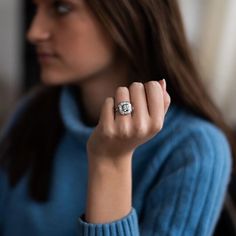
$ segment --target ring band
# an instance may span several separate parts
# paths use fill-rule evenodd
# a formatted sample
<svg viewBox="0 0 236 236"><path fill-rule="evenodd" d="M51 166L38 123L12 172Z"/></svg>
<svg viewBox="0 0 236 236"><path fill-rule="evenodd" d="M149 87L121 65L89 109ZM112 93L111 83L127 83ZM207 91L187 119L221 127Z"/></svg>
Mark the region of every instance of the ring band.
<svg viewBox="0 0 236 236"><path fill-rule="evenodd" d="M120 102L115 109L115 112L119 112L119 114L123 115L127 115L133 112L134 108L130 102L128 101L122 101L124 102Z"/></svg>

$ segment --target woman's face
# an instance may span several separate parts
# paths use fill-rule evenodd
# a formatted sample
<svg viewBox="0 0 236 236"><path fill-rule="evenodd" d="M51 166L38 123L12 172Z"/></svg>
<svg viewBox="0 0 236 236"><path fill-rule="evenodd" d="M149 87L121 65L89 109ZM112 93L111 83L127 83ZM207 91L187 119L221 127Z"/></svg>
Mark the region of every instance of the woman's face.
<svg viewBox="0 0 236 236"><path fill-rule="evenodd" d="M52 84L61 84L71 82L81 81L85 78L95 76L111 66L114 60L115 48L113 43L83 0L35 0L37 10L27 35L28 40L35 45L38 54L41 67L41 78L45 83Z"/></svg>

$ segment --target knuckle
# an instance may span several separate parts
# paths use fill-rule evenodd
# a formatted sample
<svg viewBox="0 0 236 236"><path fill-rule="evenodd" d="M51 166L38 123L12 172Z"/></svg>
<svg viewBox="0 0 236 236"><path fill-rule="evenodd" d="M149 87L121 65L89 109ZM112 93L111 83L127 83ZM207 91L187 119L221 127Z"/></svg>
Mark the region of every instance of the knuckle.
<svg viewBox="0 0 236 236"><path fill-rule="evenodd" d="M171 102L171 99L169 95L167 95L166 97L165 95L164 101L165 107L169 107Z"/></svg>
<svg viewBox="0 0 236 236"><path fill-rule="evenodd" d="M171 98L169 94L167 92L168 97L167 95L167 103L170 104L171 102Z"/></svg>
<svg viewBox="0 0 236 236"><path fill-rule="evenodd" d="M119 86L117 89L117 93L127 93L128 92L128 88L124 86Z"/></svg>
<svg viewBox="0 0 236 236"><path fill-rule="evenodd" d="M142 122L137 122L134 126L134 130L135 136L140 137L142 137L146 135L147 133L147 125Z"/></svg>
<svg viewBox="0 0 236 236"><path fill-rule="evenodd" d="M162 90L162 88L158 81L149 81L145 83L145 86L148 87L153 87L158 88Z"/></svg>
<svg viewBox="0 0 236 236"><path fill-rule="evenodd" d="M122 124L120 124L119 127L119 136L121 139L125 138L129 138L130 136L130 130L128 125L124 123Z"/></svg>
<svg viewBox="0 0 236 236"><path fill-rule="evenodd" d="M171 100L168 98L166 102L166 106L169 106L171 104Z"/></svg>
<svg viewBox="0 0 236 236"><path fill-rule="evenodd" d="M155 133L161 131L161 130L163 127L163 123L161 119L157 120L155 120L155 123L154 121L150 128L150 132L153 133Z"/></svg>
<svg viewBox="0 0 236 236"><path fill-rule="evenodd" d="M130 86L128 87L130 88L139 87L139 88L143 87L143 83L139 82L132 82Z"/></svg>
<svg viewBox="0 0 236 236"><path fill-rule="evenodd" d="M106 139L112 139L115 135L114 129L109 126L104 125L102 126L101 127L101 132Z"/></svg>
<svg viewBox="0 0 236 236"><path fill-rule="evenodd" d="M155 81L154 80L146 82L147 85L155 86L159 85L158 81Z"/></svg>

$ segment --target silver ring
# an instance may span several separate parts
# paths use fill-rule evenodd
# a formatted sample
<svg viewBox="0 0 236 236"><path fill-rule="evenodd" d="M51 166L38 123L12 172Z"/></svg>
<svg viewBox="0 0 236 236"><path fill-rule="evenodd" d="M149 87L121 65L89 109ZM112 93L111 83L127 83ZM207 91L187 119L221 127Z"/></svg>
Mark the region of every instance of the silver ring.
<svg viewBox="0 0 236 236"><path fill-rule="evenodd" d="M115 109L115 112L119 112L119 114L123 115L127 115L131 113L133 113L131 112L135 109L134 108L130 102L128 101L122 101L124 102L120 102Z"/></svg>

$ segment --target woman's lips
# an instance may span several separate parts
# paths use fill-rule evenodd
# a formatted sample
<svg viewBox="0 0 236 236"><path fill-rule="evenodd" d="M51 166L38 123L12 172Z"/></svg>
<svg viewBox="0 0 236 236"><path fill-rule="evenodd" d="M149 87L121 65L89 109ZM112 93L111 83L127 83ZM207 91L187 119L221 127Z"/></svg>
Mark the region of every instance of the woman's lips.
<svg viewBox="0 0 236 236"><path fill-rule="evenodd" d="M38 55L38 59L40 63L49 63L56 59L56 55L54 54L43 53L39 53Z"/></svg>

